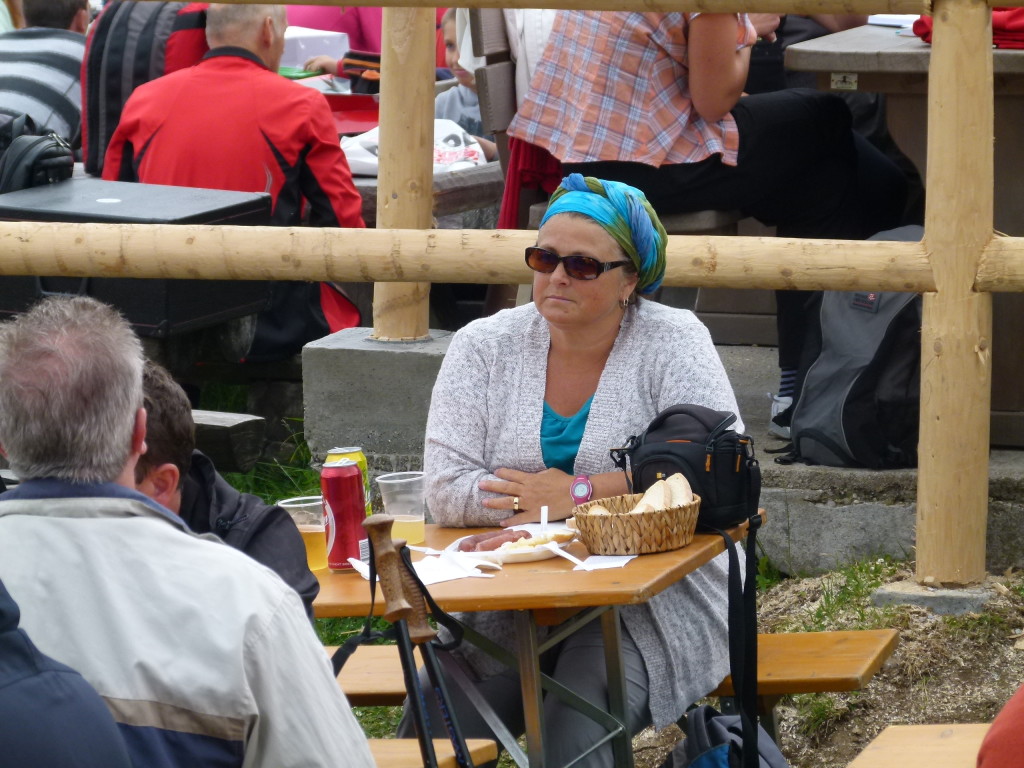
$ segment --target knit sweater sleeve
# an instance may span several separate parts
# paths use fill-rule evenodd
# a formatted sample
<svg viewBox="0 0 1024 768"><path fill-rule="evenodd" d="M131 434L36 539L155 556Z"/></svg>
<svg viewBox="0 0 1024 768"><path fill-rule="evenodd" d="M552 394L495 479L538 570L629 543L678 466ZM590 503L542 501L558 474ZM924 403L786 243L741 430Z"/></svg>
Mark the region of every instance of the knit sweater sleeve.
<svg viewBox="0 0 1024 768"><path fill-rule="evenodd" d="M487 495L477 487L482 479L495 477L488 471L485 461L488 437L488 391L492 370L489 349L468 327L454 336L441 367L433 391L426 429L424 460L427 505L434 522L453 527L495 526L508 512L484 508L482 500Z"/></svg>
<svg viewBox="0 0 1024 768"><path fill-rule="evenodd" d="M744 426L730 381L706 327L689 312L668 311L657 306L663 324L659 329L658 347L653 368L657 372L652 381L655 391L656 412L679 403L692 403L719 410L730 411L738 416L732 428L742 433Z"/></svg>

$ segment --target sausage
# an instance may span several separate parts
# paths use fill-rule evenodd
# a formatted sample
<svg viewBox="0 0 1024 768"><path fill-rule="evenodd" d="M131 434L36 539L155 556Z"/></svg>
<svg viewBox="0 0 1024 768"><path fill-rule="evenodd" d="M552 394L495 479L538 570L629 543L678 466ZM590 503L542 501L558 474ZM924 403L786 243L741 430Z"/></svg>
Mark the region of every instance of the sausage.
<svg viewBox="0 0 1024 768"><path fill-rule="evenodd" d="M463 552L470 552L475 551L476 547L479 543L496 536L503 535L507 531L488 531L486 532L469 536L461 540L459 544L458 551Z"/></svg>
<svg viewBox="0 0 1024 768"><path fill-rule="evenodd" d="M492 551L496 550L506 543L532 537L528 531L514 530L504 531L494 536L488 538L478 543L473 551L477 552Z"/></svg>

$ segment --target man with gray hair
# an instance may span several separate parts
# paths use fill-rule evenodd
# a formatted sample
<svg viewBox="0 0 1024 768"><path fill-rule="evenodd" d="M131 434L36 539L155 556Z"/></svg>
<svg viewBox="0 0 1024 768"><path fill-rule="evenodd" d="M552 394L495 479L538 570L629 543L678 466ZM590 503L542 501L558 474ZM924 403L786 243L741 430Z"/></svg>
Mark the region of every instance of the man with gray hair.
<svg viewBox="0 0 1024 768"><path fill-rule="evenodd" d="M275 574L214 537L194 534L172 513L134 490L134 468L145 447L146 415L143 405L141 344L115 310L88 297L50 297L0 328L0 444L21 484L0 497L0 577L22 610L22 624L42 652L79 671L101 695L119 726L134 764L151 768L190 768L194 766L373 766L367 742L333 676L328 659L309 624L298 595Z"/></svg>
<svg viewBox="0 0 1024 768"><path fill-rule="evenodd" d="M363 227L361 198L353 183L328 103L321 93L277 75L285 44L286 12L281 5L211 4L206 15L206 34L210 49L199 63L140 85L128 99L103 161L103 178L110 180L271 193L273 226ZM331 284L292 282L275 283L270 308L259 315L254 342L244 359L251 362L267 362L294 355L306 342L359 323L359 311Z"/></svg>

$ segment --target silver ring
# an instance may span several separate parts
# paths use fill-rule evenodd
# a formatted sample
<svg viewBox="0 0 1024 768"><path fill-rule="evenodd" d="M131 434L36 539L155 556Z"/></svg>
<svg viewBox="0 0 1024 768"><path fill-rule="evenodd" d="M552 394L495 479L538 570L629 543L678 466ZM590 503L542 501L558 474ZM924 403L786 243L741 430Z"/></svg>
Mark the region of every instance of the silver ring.
<svg viewBox="0 0 1024 768"><path fill-rule="evenodd" d="M518 512L519 510L519 505L520 501L518 496L513 496L513 511Z"/></svg>

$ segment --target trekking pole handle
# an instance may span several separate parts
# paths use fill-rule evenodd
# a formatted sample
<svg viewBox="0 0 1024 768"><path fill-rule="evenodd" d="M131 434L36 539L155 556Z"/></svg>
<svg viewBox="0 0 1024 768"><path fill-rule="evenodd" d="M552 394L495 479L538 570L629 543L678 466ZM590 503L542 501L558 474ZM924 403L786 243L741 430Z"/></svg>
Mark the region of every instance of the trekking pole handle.
<svg viewBox="0 0 1024 768"><path fill-rule="evenodd" d="M385 599L385 619L393 623L397 621L410 618L414 610L405 597L405 590L403 586L402 573L404 569L399 552L390 536L394 520L390 516L375 514L365 519L362 524L367 531L371 542L382 593Z"/></svg>

